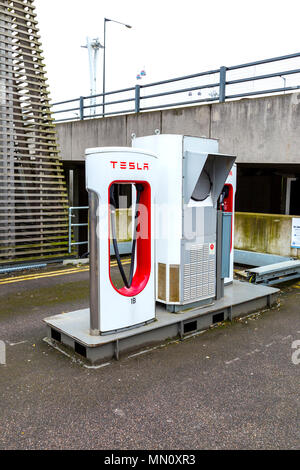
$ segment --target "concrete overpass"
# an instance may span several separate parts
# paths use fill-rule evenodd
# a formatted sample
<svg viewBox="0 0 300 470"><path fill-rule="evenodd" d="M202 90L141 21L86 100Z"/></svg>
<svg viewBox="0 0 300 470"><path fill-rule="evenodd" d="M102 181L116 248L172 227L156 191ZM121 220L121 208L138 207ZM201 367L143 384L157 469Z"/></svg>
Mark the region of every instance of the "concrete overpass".
<svg viewBox="0 0 300 470"><path fill-rule="evenodd" d="M241 211L292 214L300 215L300 206L296 196L300 191L300 93L285 94L243 99L209 104L133 114L57 124L57 129L62 158L67 175L69 170L73 171L73 187L79 191L72 190L74 204L85 204L86 200L82 192L84 185L84 150L89 147L106 146L130 146L132 132L138 136L153 134L157 128L163 133L180 134L217 138L220 142L220 152L237 154L239 188L237 198L237 209Z"/></svg>

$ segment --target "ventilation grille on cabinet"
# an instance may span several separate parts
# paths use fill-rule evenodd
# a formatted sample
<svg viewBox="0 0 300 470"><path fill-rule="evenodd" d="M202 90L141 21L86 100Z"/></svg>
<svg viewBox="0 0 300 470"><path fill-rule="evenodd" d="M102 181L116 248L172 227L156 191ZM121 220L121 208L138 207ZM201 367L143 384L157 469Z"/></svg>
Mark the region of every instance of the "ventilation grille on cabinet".
<svg viewBox="0 0 300 470"><path fill-rule="evenodd" d="M215 292L215 256L214 251L210 254L209 244L205 244L203 245L193 245L189 251L189 256L188 254L189 261L184 266L184 301L200 299L214 296Z"/></svg>

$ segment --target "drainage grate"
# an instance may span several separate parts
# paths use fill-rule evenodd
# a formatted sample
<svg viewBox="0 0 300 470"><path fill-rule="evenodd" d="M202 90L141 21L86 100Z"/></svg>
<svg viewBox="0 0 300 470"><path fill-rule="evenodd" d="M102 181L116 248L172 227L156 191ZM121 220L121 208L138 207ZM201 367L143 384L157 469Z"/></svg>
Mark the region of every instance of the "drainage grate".
<svg viewBox="0 0 300 470"><path fill-rule="evenodd" d="M188 322L184 324L183 331L184 329L184 334L190 332L197 330L197 320L189 322Z"/></svg>
<svg viewBox="0 0 300 470"><path fill-rule="evenodd" d="M51 330L51 337L52 339L57 341L60 342L61 342L61 333L56 330L52 329Z"/></svg>
<svg viewBox="0 0 300 470"><path fill-rule="evenodd" d="M84 357L85 359L86 357L86 347L85 347L79 343L75 342L75 352L80 355Z"/></svg>
<svg viewBox="0 0 300 470"><path fill-rule="evenodd" d="M214 314L212 317L212 322L213 324L221 322L225 321L224 320L224 312L222 312L220 313Z"/></svg>

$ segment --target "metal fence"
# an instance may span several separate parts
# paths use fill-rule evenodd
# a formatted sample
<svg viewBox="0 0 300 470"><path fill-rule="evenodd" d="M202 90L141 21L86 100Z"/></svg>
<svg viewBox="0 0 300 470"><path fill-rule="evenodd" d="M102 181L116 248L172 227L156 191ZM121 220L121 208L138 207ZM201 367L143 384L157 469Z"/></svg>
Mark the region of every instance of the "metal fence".
<svg viewBox="0 0 300 470"><path fill-rule="evenodd" d="M208 71L147 84L138 84L132 87L100 94L88 96L83 96L73 99L52 104L52 112L55 116L55 122L81 120L116 115L142 112L167 108L186 106L202 103L219 102L247 97L290 92L300 89L300 52L291 54L228 67L223 66L218 69Z"/></svg>
<svg viewBox="0 0 300 470"><path fill-rule="evenodd" d="M89 220L89 206L81 206L77 207L69 207L68 213L69 223L68 244L68 248L69 254L76 254L73 248L74 247L82 245L86 245L87 247L85 255L87 257L89 257L89 247L88 232L87 235L87 240L84 239L84 235L76 233L76 228L85 227L89 227L89 222L79 223L78 222L74 223L73 219L78 219L79 215L79 211L83 212L86 219ZM125 255L131 253L132 247L132 241L118 241L119 252L121 255ZM115 255L115 249L111 241L110 252L111 256ZM126 233L128 229L126 224ZM127 219L129 220L129 216ZM0 273L1 275L1 268Z"/></svg>
<svg viewBox="0 0 300 470"><path fill-rule="evenodd" d="M75 216L74 211L78 211L83 210L88 211L90 207L86 206L83 206L79 207L69 207L68 213L69 215L69 235L68 240L69 238L68 245L68 250L70 255L72 252L72 247L74 246L85 245L89 246L89 242L88 240L84 241L73 241L72 234L73 236L73 227L88 227L88 222L84 223L73 223L72 220ZM89 249L88 247L87 250Z"/></svg>

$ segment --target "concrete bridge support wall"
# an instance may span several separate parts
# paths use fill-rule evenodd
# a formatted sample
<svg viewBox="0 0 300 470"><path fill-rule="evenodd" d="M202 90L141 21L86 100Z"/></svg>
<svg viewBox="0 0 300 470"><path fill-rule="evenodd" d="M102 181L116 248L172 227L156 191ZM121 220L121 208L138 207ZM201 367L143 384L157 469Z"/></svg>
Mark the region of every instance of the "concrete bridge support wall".
<svg viewBox="0 0 300 470"><path fill-rule="evenodd" d="M57 128L62 157L63 161L83 161L85 148L101 146L126 146L131 145L131 134L134 133L138 136L153 134L157 128L163 133L182 134L215 138L220 139L220 152L237 154L237 163L274 165L300 164L300 93L278 95L259 98L238 100L234 101L136 114L62 123L58 124Z"/></svg>
<svg viewBox="0 0 300 470"><path fill-rule="evenodd" d="M245 212L241 213L237 212L235 215L235 248L241 250L272 254L287 257L300 258L300 249L291 247L292 237L292 216L284 215L248 213Z"/></svg>

